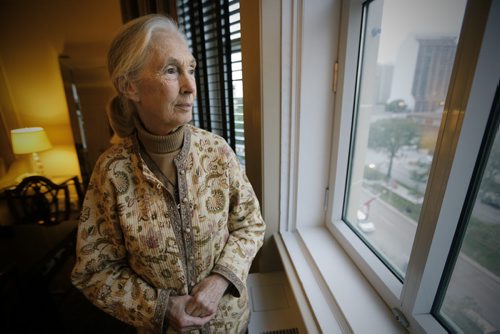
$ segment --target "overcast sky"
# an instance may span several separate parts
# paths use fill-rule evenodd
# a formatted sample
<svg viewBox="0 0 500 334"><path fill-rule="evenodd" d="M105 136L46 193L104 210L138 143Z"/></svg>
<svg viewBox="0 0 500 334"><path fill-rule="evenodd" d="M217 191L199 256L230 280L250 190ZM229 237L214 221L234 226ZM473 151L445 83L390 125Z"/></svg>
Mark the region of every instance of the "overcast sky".
<svg viewBox="0 0 500 334"><path fill-rule="evenodd" d="M465 0L384 0L384 7L383 12L379 52L378 63L394 63L399 48L403 41L413 34L422 35L458 36L460 30L465 8Z"/></svg>

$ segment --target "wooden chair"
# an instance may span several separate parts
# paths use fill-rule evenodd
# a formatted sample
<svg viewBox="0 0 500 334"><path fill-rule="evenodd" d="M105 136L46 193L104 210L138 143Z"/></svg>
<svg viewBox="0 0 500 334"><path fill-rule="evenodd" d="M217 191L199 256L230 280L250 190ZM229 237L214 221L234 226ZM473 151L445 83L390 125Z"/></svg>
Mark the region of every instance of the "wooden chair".
<svg viewBox="0 0 500 334"><path fill-rule="evenodd" d="M16 223L31 223L51 225L56 224L69 219L71 211L70 195L67 183L60 184L56 184L49 179L43 176L36 175L27 177L20 182L15 188L6 190L5 194L9 208Z"/></svg>
<svg viewBox="0 0 500 334"><path fill-rule="evenodd" d="M0 333L62 333L66 332L62 327L60 318L64 301L73 290L70 279L70 273L75 261L76 236L78 221L71 211L77 215L82 202L83 192L77 176L68 179L58 184L42 176L30 176L25 178L16 187L5 190L3 194L14 220L9 227L10 233L0 234L0 273ZM70 187L74 187L79 202L70 200ZM25 321L25 314L30 314L30 321Z"/></svg>

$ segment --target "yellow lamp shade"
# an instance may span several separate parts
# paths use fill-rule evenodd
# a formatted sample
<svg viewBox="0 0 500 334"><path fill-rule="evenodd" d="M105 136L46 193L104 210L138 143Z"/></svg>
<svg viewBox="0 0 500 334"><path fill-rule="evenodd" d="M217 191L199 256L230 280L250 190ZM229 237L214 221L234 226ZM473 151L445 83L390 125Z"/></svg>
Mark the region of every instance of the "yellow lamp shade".
<svg viewBox="0 0 500 334"><path fill-rule="evenodd" d="M44 129L40 127L32 127L30 128L25 128L15 129L11 130L11 138L13 150L14 154L25 154L43 151L52 148L51 144Z"/></svg>

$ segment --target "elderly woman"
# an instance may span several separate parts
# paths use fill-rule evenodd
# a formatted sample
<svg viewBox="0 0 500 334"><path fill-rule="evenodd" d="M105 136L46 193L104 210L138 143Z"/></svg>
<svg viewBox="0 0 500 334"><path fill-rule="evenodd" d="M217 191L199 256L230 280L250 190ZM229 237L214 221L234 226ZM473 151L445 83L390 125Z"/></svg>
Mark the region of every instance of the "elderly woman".
<svg viewBox="0 0 500 334"><path fill-rule="evenodd" d="M150 15L133 20L124 26L113 41L108 54L108 65L111 78L118 93L109 113L111 125L122 140L103 153L96 164L83 205L77 239L77 261L72 273L72 281L94 304L113 316L138 328L139 332L157 332L242 333L247 329L249 314L246 280L251 263L262 243L265 227L255 194L233 151L222 138L188 124L192 117L192 107L196 94L195 75L195 60L190 52L185 38L170 19L157 15Z"/></svg>

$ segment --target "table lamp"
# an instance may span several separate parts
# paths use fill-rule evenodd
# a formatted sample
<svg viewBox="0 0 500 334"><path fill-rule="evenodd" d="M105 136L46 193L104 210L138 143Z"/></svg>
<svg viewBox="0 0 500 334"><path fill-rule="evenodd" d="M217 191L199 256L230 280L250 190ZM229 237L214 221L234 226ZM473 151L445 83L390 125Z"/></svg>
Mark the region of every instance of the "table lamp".
<svg viewBox="0 0 500 334"><path fill-rule="evenodd" d="M44 175L43 165L37 152L45 151L52 147L50 142L44 129L40 127L31 127L27 128L11 129L11 140L14 154L27 154L31 153L33 167L33 171L37 174Z"/></svg>

